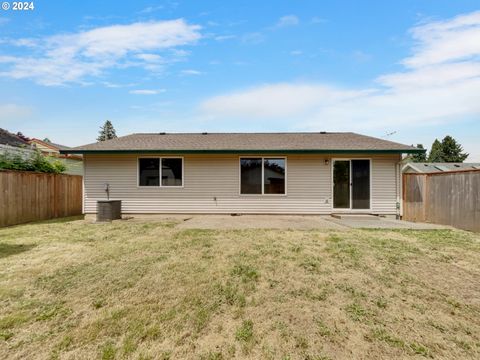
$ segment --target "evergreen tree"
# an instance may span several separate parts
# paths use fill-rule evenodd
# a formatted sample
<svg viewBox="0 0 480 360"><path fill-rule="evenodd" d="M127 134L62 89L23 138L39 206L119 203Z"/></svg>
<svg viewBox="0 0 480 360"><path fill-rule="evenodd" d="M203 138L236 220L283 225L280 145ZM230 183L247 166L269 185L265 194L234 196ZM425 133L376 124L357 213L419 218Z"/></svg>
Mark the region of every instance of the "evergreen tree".
<svg viewBox="0 0 480 360"><path fill-rule="evenodd" d="M444 162L444 159L442 146L441 142L437 139L435 139L430 150L430 152L428 158L428 162Z"/></svg>
<svg viewBox="0 0 480 360"><path fill-rule="evenodd" d="M49 143L51 143L51 140L48 138L44 138L43 141Z"/></svg>
<svg viewBox="0 0 480 360"><path fill-rule="evenodd" d="M97 137L97 141L104 141L112 139L117 138L115 130L112 124L108 119L101 128L100 126L99 136Z"/></svg>
<svg viewBox="0 0 480 360"><path fill-rule="evenodd" d="M467 153L463 153L463 147L451 136L447 135L442 141L441 145L443 154L443 162L462 162L470 155Z"/></svg>
<svg viewBox="0 0 480 360"><path fill-rule="evenodd" d="M426 153L424 152L420 153L416 153L410 156L409 159L410 161L415 162L426 162L427 160ZM424 150L423 144L417 144L416 148Z"/></svg>

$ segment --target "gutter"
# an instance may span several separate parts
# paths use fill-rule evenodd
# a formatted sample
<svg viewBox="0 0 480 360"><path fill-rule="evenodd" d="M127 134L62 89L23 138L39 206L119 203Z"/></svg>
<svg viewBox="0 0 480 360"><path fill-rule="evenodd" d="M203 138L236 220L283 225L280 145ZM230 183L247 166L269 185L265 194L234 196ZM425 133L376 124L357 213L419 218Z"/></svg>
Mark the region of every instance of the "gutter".
<svg viewBox="0 0 480 360"><path fill-rule="evenodd" d="M69 149L67 150L60 150L60 153L65 154L144 154L151 153L156 154L160 153L165 154L253 154L333 154L414 154L427 152L426 150L418 149L403 149L399 150L393 149L382 150L374 149L352 149L348 150L344 149L334 149L330 150L324 149L300 150L267 150L263 149L253 150L234 150L230 149L226 150L191 150L186 149L170 150L161 149L133 150L95 150Z"/></svg>

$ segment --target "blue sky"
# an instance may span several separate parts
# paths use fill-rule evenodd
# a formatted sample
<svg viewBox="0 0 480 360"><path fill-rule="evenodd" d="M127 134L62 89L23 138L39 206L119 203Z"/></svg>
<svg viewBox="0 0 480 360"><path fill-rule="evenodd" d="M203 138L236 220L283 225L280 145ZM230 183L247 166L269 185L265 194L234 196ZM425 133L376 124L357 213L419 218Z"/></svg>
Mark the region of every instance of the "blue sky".
<svg viewBox="0 0 480 360"><path fill-rule="evenodd" d="M478 1L237 1L204 1L34 1L34 11L0 10L0 127L32 137L45 138L68 145L79 145L95 141L99 126L107 119L112 121L119 136L135 132L257 131L353 131L409 144L424 143L428 148L434 139L450 134L458 139L470 154L469 161L480 161L480 7Z"/></svg>

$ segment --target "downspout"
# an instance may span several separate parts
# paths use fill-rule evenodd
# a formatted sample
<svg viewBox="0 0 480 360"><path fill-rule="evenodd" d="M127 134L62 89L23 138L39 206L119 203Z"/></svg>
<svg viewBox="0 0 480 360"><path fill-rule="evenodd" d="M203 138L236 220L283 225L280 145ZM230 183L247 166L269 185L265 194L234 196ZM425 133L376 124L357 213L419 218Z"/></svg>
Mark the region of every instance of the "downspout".
<svg viewBox="0 0 480 360"><path fill-rule="evenodd" d="M398 219L402 219L403 217L403 176L402 171L405 164L405 158L402 158L397 164L396 169L397 177L396 175L396 180L398 184L397 189L397 203L396 218Z"/></svg>
<svg viewBox="0 0 480 360"><path fill-rule="evenodd" d="M401 172L402 166L402 161L401 161L396 164L396 192L397 196L396 207L396 219L399 220L403 217L403 210L402 193L401 195L402 189L402 176Z"/></svg>

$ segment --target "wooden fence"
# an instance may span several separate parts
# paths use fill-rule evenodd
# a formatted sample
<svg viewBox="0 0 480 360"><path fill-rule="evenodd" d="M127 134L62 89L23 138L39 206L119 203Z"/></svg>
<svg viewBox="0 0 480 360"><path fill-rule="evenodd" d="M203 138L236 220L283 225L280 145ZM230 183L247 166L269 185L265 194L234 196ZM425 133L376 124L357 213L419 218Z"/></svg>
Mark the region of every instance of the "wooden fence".
<svg viewBox="0 0 480 360"><path fill-rule="evenodd" d="M34 172L12 171L0 171L0 227L35 221L82 214L82 176L73 175L38 173Z"/></svg>
<svg viewBox="0 0 480 360"><path fill-rule="evenodd" d="M403 174L403 219L410 221L421 222L428 222L453 226L459 228L472 231L480 231L480 170L469 170L465 171L460 171L440 173L431 173L425 174L407 173Z"/></svg>

